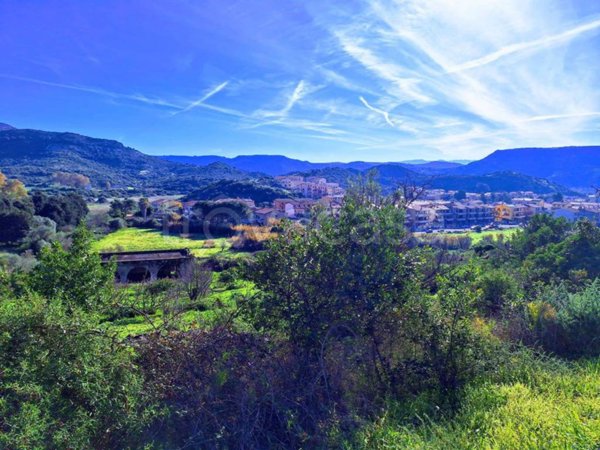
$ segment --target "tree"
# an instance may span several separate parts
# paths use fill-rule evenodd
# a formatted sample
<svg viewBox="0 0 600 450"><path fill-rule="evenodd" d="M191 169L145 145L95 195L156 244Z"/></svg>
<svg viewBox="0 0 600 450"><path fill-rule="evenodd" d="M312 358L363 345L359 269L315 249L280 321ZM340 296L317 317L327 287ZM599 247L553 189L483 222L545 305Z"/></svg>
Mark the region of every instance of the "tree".
<svg viewBox="0 0 600 450"><path fill-rule="evenodd" d="M111 202L109 213L110 216L116 218L125 218L129 214L131 214L135 210L137 206L136 202L131 199L126 199L122 200L116 199Z"/></svg>
<svg viewBox="0 0 600 450"><path fill-rule="evenodd" d="M5 243L17 243L25 237L31 228L33 223L33 205L28 197L17 198L3 193L0 196L0 242Z"/></svg>
<svg viewBox="0 0 600 450"><path fill-rule="evenodd" d="M7 211L0 211L0 243L17 243L27 236L31 228L33 217L26 212L14 208Z"/></svg>
<svg viewBox="0 0 600 450"><path fill-rule="evenodd" d="M384 354L383 347L386 340L384 329L393 329L397 312L409 297L418 290L417 275L414 269L418 257L407 249L403 210L388 198L383 197L372 178L351 185L338 219L325 214L316 219L304 229L290 223L286 224L280 236L269 243L267 251L257 256L256 262L246 269L245 276L255 282L262 292L259 301L252 302L247 313L250 319L258 328L283 334L298 347L309 361L319 357L324 342L341 330L367 340L377 363L380 381L386 385L392 378L392 361Z"/></svg>
<svg viewBox="0 0 600 450"><path fill-rule="evenodd" d="M19 199L23 198L27 196L27 190L22 182L18 180L8 180L2 189L5 194L9 196L14 198Z"/></svg>
<svg viewBox="0 0 600 450"><path fill-rule="evenodd" d="M204 267L203 263L193 258L188 264L184 266L180 274L179 280L179 284L183 289L186 295L192 303L199 299L208 294L212 280L212 273Z"/></svg>
<svg viewBox="0 0 600 450"><path fill-rule="evenodd" d="M105 309L113 298L115 266L111 264L103 264L99 255L91 249L92 233L83 226L79 226L75 231L72 237L72 245L68 250L64 248L57 242L46 248L42 249L39 259L39 263L31 274L30 281L31 289L46 298L53 299L61 299L69 310L80 308L90 311L96 311Z"/></svg>
<svg viewBox="0 0 600 450"><path fill-rule="evenodd" d="M563 218L555 218L547 214L539 214L532 217L525 228L514 236L511 242L515 254L522 259L535 251L552 243L558 243L565 239L571 227L567 220Z"/></svg>
<svg viewBox="0 0 600 450"><path fill-rule="evenodd" d="M149 198L143 197L141 198L140 198L138 202L138 206L144 220L146 220L149 207L150 207L150 203L148 199Z"/></svg>
<svg viewBox="0 0 600 450"><path fill-rule="evenodd" d="M66 186L70 186L78 188L85 188L91 185L90 178L82 174L61 172L57 172L53 174L52 178L54 182Z"/></svg>
<svg viewBox="0 0 600 450"><path fill-rule="evenodd" d="M35 191L32 197L33 202L35 206L35 214L52 220L56 223L58 227L73 226L77 226L87 215L89 210L85 201L81 195L74 193L70 193L63 195L48 196L40 191Z"/></svg>
<svg viewBox="0 0 600 450"><path fill-rule="evenodd" d="M134 368L131 355L127 348L96 327L88 316L66 314L61 304L33 296L17 299L3 299L0 303L0 366L2 370L0 413L0 448L118 448L125 444L144 423L141 396L141 378Z"/></svg>
<svg viewBox="0 0 600 450"><path fill-rule="evenodd" d="M0 189L1 189L6 185L7 179L5 175L1 172L0 173Z"/></svg>

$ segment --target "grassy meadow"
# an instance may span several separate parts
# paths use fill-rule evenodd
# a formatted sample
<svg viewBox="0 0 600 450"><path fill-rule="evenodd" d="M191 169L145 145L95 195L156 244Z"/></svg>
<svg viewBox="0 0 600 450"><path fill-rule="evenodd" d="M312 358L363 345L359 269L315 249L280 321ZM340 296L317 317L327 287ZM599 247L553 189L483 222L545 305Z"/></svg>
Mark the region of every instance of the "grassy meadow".
<svg viewBox="0 0 600 450"><path fill-rule="evenodd" d="M106 235L93 244L93 249L100 252L119 251L139 251L156 250L179 249L186 248L190 249L195 256L200 258L213 256L225 252L230 248L230 244L228 240L224 238L213 239L209 240L201 235L192 235L188 237L176 235L167 235L158 230L152 229L125 228Z"/></svg>

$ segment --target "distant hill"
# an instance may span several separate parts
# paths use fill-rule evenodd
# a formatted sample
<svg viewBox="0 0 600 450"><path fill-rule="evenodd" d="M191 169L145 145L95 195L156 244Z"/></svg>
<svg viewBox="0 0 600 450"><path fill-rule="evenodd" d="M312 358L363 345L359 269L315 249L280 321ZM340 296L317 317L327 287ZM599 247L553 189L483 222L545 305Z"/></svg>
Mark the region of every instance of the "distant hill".
<svg viewBox="0 0 600 450"><path fill-rule="evenodd" d="M276 176L299 172L306 172L323 169L331 168L350 169L362 171L381 165L381 162L371 162L357 161L345 163L339 162L317 163L295 159L279 155L243 155L231 158L213 155L197 156L170 155L160 157L168 161L203 166L217 162L223 163L247 172L260 172L270 176ZM414 171L426 173L442 173L461 166L458 162L414 160L414 161L385 163L409 168Z"/></svg>
<svg viewBox="0 0 600 450"><path fill-rule="evenodd" d="M254 200L257 204L264 203L269 203L278 198L285 198L293 195L289 191L270 183L266 180L222 180L194 190L186 196L186 200L216 200L226 198L246 198Z"/></svg>
<svg viewBox="0 0 600 450"><path fill-rule="evenodd" d="M542 179L512 172L499 172L483 175L429 174L411 170L403 165L393 164L382 164L369 169L377 171L377 179L384 191L389 192L397 188L403 183L409 182L426 186L432 189L461 190L472 192L495 192L518 191L531 191L538 194L547 194L557 192L565 194L572 193L569 189L555 183ZM336 182L345 187L348 185L348 180L364 174L368 171L359 171L354 169L334 168L325 168L297 174L307 176L318 176L323 177L330 181Z"/></svg>
<svg viewBox="0 0 600 450"><path fill-rule="evenodd" d="M502 171L518 172L523 174L546 179L552 182L574 188L589 189L591 185L600 185L600 146L590 146L586 147L534 148L521 148L505 150L498 150L483 159L452 170L452 174L473 175L479 175Z"/></svg>
<svg viewBox="0 0 600 450"><path fill-rule="evenodd" d="M231 158L210 155L206 156L191 156L172 155L160 157L169 161L203 166L217 161L247 172L260 172L270 176L276 176L288 174L296 172L303 172L325 168L338 167L364 170L381 163L360 162L362 161L346 163L333 162L329 163L316 163L295 159L280 155L242 155Z"/></svg>
<svg viewBox="0 0 600 450"><path fill-rule="evenodd" d="M362 171L356 169L333 167L328 168L316 169L304 172L296 172L291 174L296 175L300 175L306 177L319 177L327 179L327 181L337 183L343 187L347 187L349 180L362 174Z"/></svg>
<svg viewBox="0 0 600 450"><path fill-rule="evenodd" d="M567 192L563 186L588 188L591 184L600 185L600 147L574 147L551 149L519 149L498 151L480 161L461 166L457 162L437 161L423 162L419 161L383 163L357 161L348 163L313 163L277 155L248 155L231 158L216 156L177 156L159 157L147 155L113 140L93 138L76 134L19 129L0 123L0 170L10 177L19 178L31 187L50 185L53 173L62 172L81 174L90 178L93 187L134 188L158 192L179 193L197 191L223 180L257 180L260 189L275 188L271 176L294 173L310 176L321 176L345 186L348 179L371 169L377 169L379 181L387 191L393 189L403 182L425 183L434 188L461 189L479 192L487 190L498 191L530 190L538 193ZM231 186L223 195L240 196L246 188L243 184ZM280 196L280 191L265 194ZM209 189L205 195L212 195Z"/></svg>
<svg viewBox="0 0 600 450"><path fill-rule="evenodd" d="M0 123L0 131L14 130L15 128L10 125L4 123Z"/></svg>
<svg viewBox="0 0 600 450"><path fill-rule="evenodd" d="M518 173L505 171L506 172L498 172L482 175L441 175L432 177L426 182L431 189L461 190L478 193L508 191L531 191L538 194L548 194L558 192L565 194L574 194L567 188L542 178L538 178Z"/></svg>
<svg viewBox="0 0 600 450"><path fill-rule="evenodd" d="M29 186L49 185L53 172L65 172L83 174L90 178L93 186L103 186L109 183L113 187L135 187L152 188L164 191L189 190L189 186L198 186L221 179L237 179L249 177L245 173L224 164L215 163L203 168L166 161L154 156L147 155L113 140L99 139L72 133L64 133L22 129L5 129L0 134L0 170L10 177L19 178Z"/></svg>

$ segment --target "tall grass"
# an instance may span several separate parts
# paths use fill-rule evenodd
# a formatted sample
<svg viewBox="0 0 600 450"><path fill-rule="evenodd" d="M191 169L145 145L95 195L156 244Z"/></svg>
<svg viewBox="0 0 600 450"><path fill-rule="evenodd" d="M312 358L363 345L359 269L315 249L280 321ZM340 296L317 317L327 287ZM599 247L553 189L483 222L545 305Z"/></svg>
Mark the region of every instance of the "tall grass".
<svg viewBox="0 0 600 450"><path fill-rule="evenodd" d="M437 415L424 402L420 411L418 401L411 405L393 405L385 416L360 432L356 441L346 448L383 449L421 449L425 450L468 449L584 449L595 450L600 448L600 359L569 364L548 358L541 359L523 351L504 367L499 369L492 381L476 383L465 389L463 400L458 411L450 416Z"/></svg>

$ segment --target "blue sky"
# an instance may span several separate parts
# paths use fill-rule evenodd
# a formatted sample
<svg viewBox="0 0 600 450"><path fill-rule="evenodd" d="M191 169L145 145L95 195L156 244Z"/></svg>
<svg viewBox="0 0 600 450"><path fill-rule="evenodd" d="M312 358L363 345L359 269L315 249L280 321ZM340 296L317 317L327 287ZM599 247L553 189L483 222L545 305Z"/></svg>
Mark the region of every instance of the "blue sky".
<svg viewBox="0 0 600 450"><path fill-rule="evenodd" d="M369 0L201 0L103 0L0 0L0 120L18 127L77 132L97 137L114 138L150 154L280 154L316 161L396 161L410 159L475 159L502 147L600 144L600 2L593 0Z"/></svg>

